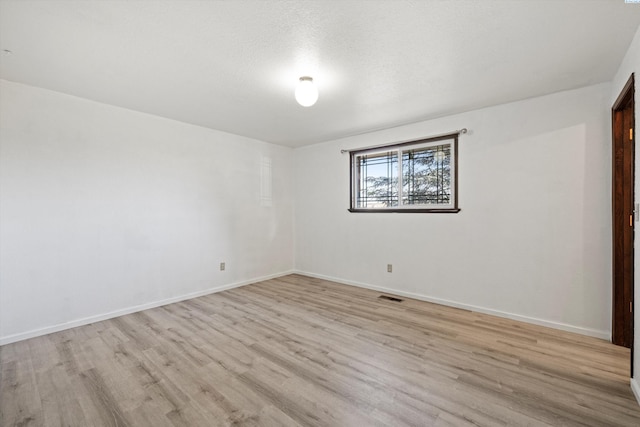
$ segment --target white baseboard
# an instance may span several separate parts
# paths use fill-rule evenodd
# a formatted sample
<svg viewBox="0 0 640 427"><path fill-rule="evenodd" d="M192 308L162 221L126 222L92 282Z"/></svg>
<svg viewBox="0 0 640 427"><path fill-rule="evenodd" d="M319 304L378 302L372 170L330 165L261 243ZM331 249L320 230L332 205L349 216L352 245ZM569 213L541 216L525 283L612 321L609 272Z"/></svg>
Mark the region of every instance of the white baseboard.
<svg viewBox="0 0 640 427"><path fill-rule="evenodd" d="M434 297L377 286L365 283L348 280L329 276L296 270L295 273L298 274L368 289L397 295L438 304L467 310L496 316L538 325L594 337L610 341L611 337L610 331L599 330L581 327L558 322L525 316L521 315L487 308Z"/></svg>
<svg viewBox="0 0 640 427"><path fill-rule="evenodd" d="M640 384L635 378L631 378L630 381L631 388L635 397L639 404L640 404Z"/></svg>
<svg viewBox="0 0 640 427"><path fill-rule="evenodd" d="M221 286L207 289L161 300L143 304L125 308L97 315L83 318L21 333L0 337L0 345L3 345L36 337L97 322L157 307L194 298L239 287L254 283L295 273L293 270L255 278Z"/></svg>
<svg viewBox="0 0 640 427"><path fill-rule="evenodd" d="M611 337L610 332L586 328L515 314L428 296L339 278L297 270L283 272L251 279L161 300L75 320L21 333L0 337L0 345L3 345L76 327L132 313L222 291L295 273L349 285L411 298L439 304L516 320L603 339L610 341ZM640 394L640 386L632 379L632 387L637 398Z"/></svg>

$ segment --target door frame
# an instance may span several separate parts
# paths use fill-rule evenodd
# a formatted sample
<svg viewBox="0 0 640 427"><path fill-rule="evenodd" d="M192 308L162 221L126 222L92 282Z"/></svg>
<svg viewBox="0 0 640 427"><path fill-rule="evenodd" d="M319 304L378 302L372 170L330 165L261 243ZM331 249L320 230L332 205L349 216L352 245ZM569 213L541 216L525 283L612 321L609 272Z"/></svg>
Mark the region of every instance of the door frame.
<svg viewBox="0 0 640 427"><path fill-rule="evenodd" d="M612 245L612 343L631 348L633 361L633 325L634 257L634 231L637 212L634 212L635 200L635 139L633 134L635 126L634 74L632 74L612 107ZM633 377L633 365L631 375Z"/></svg>

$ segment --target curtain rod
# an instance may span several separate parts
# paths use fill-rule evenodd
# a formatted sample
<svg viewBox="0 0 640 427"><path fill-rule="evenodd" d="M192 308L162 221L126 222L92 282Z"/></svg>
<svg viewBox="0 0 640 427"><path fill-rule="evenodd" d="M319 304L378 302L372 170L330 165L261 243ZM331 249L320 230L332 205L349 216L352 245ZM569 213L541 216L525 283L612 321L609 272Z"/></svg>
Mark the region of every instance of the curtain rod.
<svg viewBox="0 0 640 427"><path fill-rule="evenodd" d="M403 141L390 144L384 144L364 147L348 150L342 149L341 152L342 154L351 152L356 151L360 151L386 147L392 145L396 145L401 144L405 142L412 142L411 141ZM457 134L465 134L468 132L467 128L463 128L458 130L450 132L421 138L415 141L418 141L424 139L433 139L447 136Z"/></svg>

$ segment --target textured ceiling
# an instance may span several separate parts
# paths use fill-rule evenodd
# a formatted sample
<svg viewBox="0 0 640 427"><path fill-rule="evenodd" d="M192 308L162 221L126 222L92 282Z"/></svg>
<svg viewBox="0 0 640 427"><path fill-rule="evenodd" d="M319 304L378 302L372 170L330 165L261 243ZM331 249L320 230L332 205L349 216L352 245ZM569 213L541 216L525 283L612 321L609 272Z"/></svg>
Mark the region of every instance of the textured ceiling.
<svg viewBox="0 0 640 427"><path fill-rule="evenodd" d="M0 78L23 83L283 145L298 146L602 82L612 78L640 23L640 5L617 0L401 1L116 1L0 0L0 49L9 49L13 54L0 54ZM321 94L317 104L307 109L298 105L292 96L300 75L313 75Z"/></svg>

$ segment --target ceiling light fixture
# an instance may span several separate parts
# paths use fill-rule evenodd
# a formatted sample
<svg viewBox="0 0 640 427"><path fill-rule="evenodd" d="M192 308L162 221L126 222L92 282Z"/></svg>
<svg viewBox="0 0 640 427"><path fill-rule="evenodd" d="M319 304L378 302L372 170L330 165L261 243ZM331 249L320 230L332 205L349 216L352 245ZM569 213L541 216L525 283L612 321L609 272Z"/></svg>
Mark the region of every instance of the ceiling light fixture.
<svg viewBox="0 0 640 427"><path fill-rule="evenodd" d="M314 85L312 77L304 76L300 77L298 85L295 91L295 97L298 103L302 106L307 107L311 106L315 104L318 98L318 91L315 85Z"/></svg>

